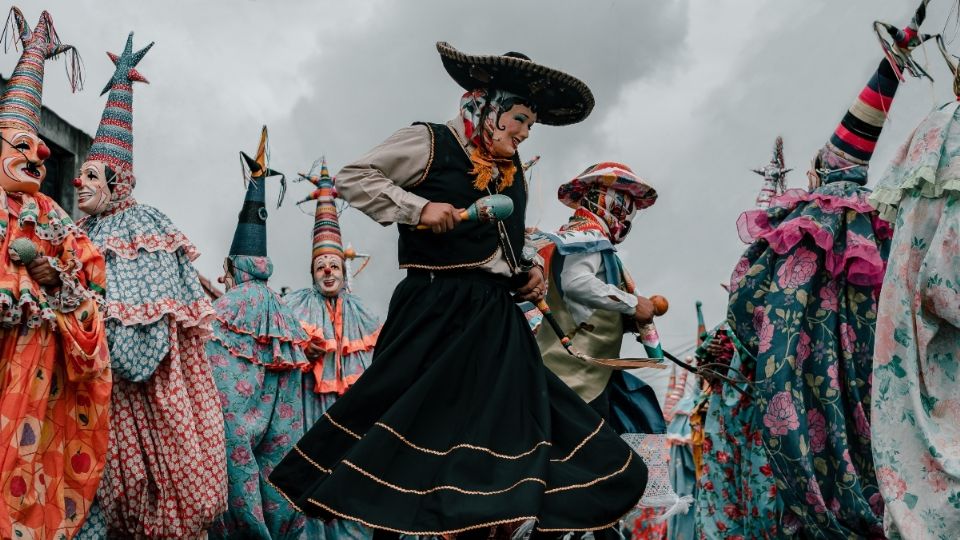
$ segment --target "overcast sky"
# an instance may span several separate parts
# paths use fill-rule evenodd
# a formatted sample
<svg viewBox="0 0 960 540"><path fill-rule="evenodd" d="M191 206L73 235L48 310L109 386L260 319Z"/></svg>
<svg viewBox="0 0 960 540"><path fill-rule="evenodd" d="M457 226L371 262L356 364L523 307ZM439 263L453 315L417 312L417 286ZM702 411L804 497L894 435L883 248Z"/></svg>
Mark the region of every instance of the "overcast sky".
<svg viewBox="0 0 960 540"><path fill-rule="evenodd" d="M292 177L324 154L334 172L401 127L416 121L445 121L455 115L461 90L444 72L434 42L447 41L465 52L491 54L520 50L538 61L580 77L592 88L598 104L586 122L568 127L537 126L521 148L522 157L543 156L533 173L528 223L550 230L562 224L571 212L556 200L556 187L594 162L612 160L627 163L660 192L658 204L641 213L620 252L643 294L663 294L671 300L671 311L658 323L666 348L681 349L695 337L694 301L701 298L709 327L725 315L726 295L721 288L744 248L734 228L738 213L752 206L762 179L749 170L767 162L775 135L784 136L790 186L806 186L804 171L882 57L871 23L875 18L903 25L915 9L914 0L790 0L592 1L545 0L465 2L444 0L342 2L309 0L153 1L51 0L19 3L33 27L44 5L51 13L62 42L77 46L85 62L86 89L71 95L61 62L48 62L43 102L70 122L93 135L106 99L98 94L114 69L104 52L121 52L128 31L135 31L135 48L157 41L138 69L151 83L134 87L136 198L164 210L204 253L197 263L203 274L216 279L229 246L244 192L237 151L255 152L261 124L269 125L273 167ZM307 287L313 209L292 204L310 192L308 184L291 184L283 208L270 207L269 250L276 269L270 284ZM937 83L910 79L901 87L872 164L872 178L879 177L894 151L933 106L952 99L949 74L934 47L914 55L929 66ZM382 315L401 272L396 269L395 227L384 228L351 209L342 218L344 240L375 258L355 282L355 291ZM924 31L940 31L953 0L934 0ZM9 75L19 55L12 51L0 57L0 70ZM268 198L275 201L278 185L268 185Z"/></svg>

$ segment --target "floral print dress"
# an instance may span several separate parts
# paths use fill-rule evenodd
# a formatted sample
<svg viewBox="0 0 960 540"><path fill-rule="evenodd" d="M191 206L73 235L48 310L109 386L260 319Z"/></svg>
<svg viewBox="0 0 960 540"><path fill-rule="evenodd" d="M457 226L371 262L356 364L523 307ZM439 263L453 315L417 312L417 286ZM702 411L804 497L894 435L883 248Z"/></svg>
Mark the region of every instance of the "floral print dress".
<svg viewBox="0 0 960 540"><path fill-rule="evenodd" d="M204 341L209 338L213 310L191 262L200 255L192 243L162 212L129 197L102 213L79 222L106 258L107 286L104 298L107 309L107 331L114 382L111 400L111 437L103 479L97 495L99 506L84 525L78 538L103 538L108 535L136 538L199 538L225 508L227 485L222 412L211 369L204 352Z"/></svg>
<svg viewBox="0 0 960 540"><path fill-rule="evenodd" d="M295 291L284 297L284 301L300 321L313 344L324 351L324 355L312 362L310 370L303 374L303 410L305 425L309 427L319 420L329 407L353 385L370 365L375 344L381 328L378 318L366 309L358 297L345 291L332 298L325 297L314 287ZM363 540L371 538L374 532L369 528L354 522L339 519L326 521L308 518L304 532L304 539L317 538Z"/></svg>
<svg viewBox="0 0 960 540"><path fill-rule="evenodd" d="M745 212L738 223L743 240L754 242L738 264L731 281L728 321L749 356L755 358L756 412L753 425L767 451L782 506L782 534L814 538L832 538L882 534L883 506L877 483L870 443L870 396L873 346L879 289L892 232L868 203L864 166L832 179L812 192L790 190L773 200L770 209Z"/></svg>
<svg viewBox="0 0 960 540"><path fill-rule="evenodd" d="M729 539L750 540L778 538L777 493L772 470L755 420L762 412L750 398L734 390L729 383L714 379L711 384L704 428L703 450L695 512L697 537L703 540L722 540ZM728 363L730 372L739 374L748 381L752 381L755 371L754 363L735 342L730 342L728 357L710 361ZM710 334L727 333L729 327L725 324ZM699 351L704 354L709 338Z"/></svg>
<svg viewBox="0 0 960 540"><path fill-rule="evenodd" d="M960 375L960 199L960 104L952 103L931 112L899 151L871 200L877 205L882 217L896 224L890 260L880 300L874 356L873 415L873 453L886 510L884 529L889 538L930 539L955 539L960 533Z"/></svg>
<svg viewBox="0 0 960 540"><path fill-rule="evenodd" d="M302 370L309 366L303 352L307 337L296 318L266 283L273 270L269 257L231 256L236 286L228 290L214 305L216 313L212 338L206 344L206 353L213 370L223 409L226 434L228 489L227 511L218 518L210 532L210 538L252 538L297 539L301 534L306 520L266 479L274 467L304 434L302 403Z"/></svg>

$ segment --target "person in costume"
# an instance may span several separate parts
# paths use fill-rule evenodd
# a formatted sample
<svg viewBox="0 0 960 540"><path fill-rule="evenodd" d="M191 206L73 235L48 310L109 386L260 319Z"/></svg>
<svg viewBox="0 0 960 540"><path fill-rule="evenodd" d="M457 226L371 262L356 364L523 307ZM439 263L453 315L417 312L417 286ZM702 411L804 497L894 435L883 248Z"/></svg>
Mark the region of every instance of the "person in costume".
<svg viewBox="0 0 960 540"><path fill-rule="evenodd" d="M265 193L267 178L279 175L284 186L283 175L268 167L267 130L264 126L255 159L240 153L249 173L246 194L229 254L224 263L224 294L214 303L213 337L206 342L206 352L221 399L225 422L228 487L227 511L218 517L210 531L213 538L297 539L302 532L305 520L266 480L272 469L304 433L302 397L302 371L310 367L304 353L308 338L296 317L267 284L274 267L267 254Z"/></svg>
<svg viewBox="0 0 960 540"><path fill-rule="evenodd" d="M311 267L313 286L290 293L284 297L284 301L302 323L310 339L305 353L312 366L303 375L303 400L304 422L309 426L317 422L336 400L346 392L369 366L381 324L378 320L348 288L347 254L342 245L334 182L323 159L318 175L313 171L304 176L317 187L307 200L316 200ZM373 532L359 524L342 520L323 521L310 519L303 534L307 538L369 538Z"/></svg>
<svg viewBox="0 0 960 540"><path fill-rule="evenodd" d="M619 358L625 328L624 317L642 324L653 322L654 307L649 299L638 295L633 282L616 253L615 246L626 238L637 210L649 207L657 200L656 191L635 175L629 167L618 163L605 162L590 166L574 179L558 188L558 198L567 206L575 210L573 217L555 233L541 234L546 242L538 251L544 261L548 284L546 300L559 324L570 331L572 344L590 357ZM665 426L658 402L652 389L625 371L589 364L569 354L554 331L537 332L537 339L545 365L587 402L619 433L662 433Z"/></svg>
<svg viewBox="0 0 960 540"><path fill-rule="evenodd" d="M867 167L899 83L894 67L885 58L815 159L809 174L811 191L792 189L773 199L769 209L745 211L737 223L743 240L753 242L735 268L730 287L728 322L748 354L756 359L755 398L760 411L754 419L769 457L782 508L781 533L788 536L835 537L882 535L883 505L871 451L870 418L871 369L878 297L892 234L889 226L878 218L868 200ZM916 43L916 27L907 28L899 46L907 50Z"/></svg>
<svg viewBox="0 0 960 540"><path fill-rule="evenodd" d="M111 377L105 327L95 294L103 292L106 282L103 258L65 211L39 190L46 173L44 162L52 152L38 136L45 60L62 54L76 55L74 48L59 41L50 14L43 12L36 27L31 30L19 9L13 7L6 28L23 44L23 52L0 100L0 382L0 489L4 490L0 507L0 538L71 538L87 517L103 471L109 436L108 419Z"/></svg>
<svg viewBox="0 0 960 540"><path fill-rule="evenodd" d="M771 467L758 428L763 412L747 392L756 375L756 361L743 347L725 321L709 333L699 332L697 356L702 364L718 364L727 368L716 370L736 377L747 384L707 377L706 408L702 431L701 460L696 477L696 505L694 529L698 539L721 540L737 536L747 539L777 538L779 526L776 489ZM782 138L776 137L773 154L769 164L753 171L763 176L763 184L754 203L757 208L768 209L775 198L784 192L787 169L784 164ZM697 309L703 329L702 314Z"/></svg>
<svg viewBox="0 0 960 540"><path fill-rule="evenodd" d="M448 73L465 89L458 116L445 124L418 123L403 129L338 174L338 191L349 203L382 224L398 223L400 265L408 274L396 289L368 371L323 416L276 468L269 479L303 512L313 517L350 519L378 529L374 536L460 534L486 537L490 527L507 524L543 534L604 529L614 525L641 497L647 478L644 464L595 411L543 366L536 342L516 301L541 299L544 292L541 268L530 269L523 254L526 183L517 151L533 124L566 125L584 120L593 107L593 96L583 82L512 52L502 56L467 55L442 42L436 45ZM480 197L499 193L513 200L513 214L496 223L460 220L460 212Z"/></svg>
<svg viewBox="0 0 960 540"><path fill-rule="evenodd" d="M616 253L615 246L625 239L630 230L636 211L651 206L657 199L656 191L639 178L624 164L604 162L590 166L575 178L557 189L560 201L575 211L567 223L554 233L534 233L533 239L543 260L547 286L546 301L559 325L566 330L574 347L588 356L602 358L619 358L624 333L636 328L636 324L652 323L654 308L649 299L638 295L633 282ZM545 365L603 417L617 433L663 434L666 426L655 392L640 379L624 371L587 363L569 353L556 333L548 329L537 333L537 341ZM639 519L646 524L633 532L647 538L665 530L666 522L653 523L659 511L647 507Z"/></svg>
<svg viewBox="0 0 960 540"><path fill-rule="evenodd" d="M219 398L204 350L204 340L209 337L213 310L191 262L200 255L195 247L158 209L137 202L131 194L137 182L133 170L132 99L133 82L147 82L135 68L153 44L134 52L132 32L120 56L108 53L116 68L103 93L110 92L96 136L76 179L79 209L89 215L78 223L106 258L106 324L114 381L111 403L111 442L98 498L100 512L85 522L81 537L104 538L108 535L127 538L199 538L226 506L226 456Z"/></svg>
<svg viewBox="0 0 960 540"><path fill-rule="evenodd" d="M697 479L699 475L702 454L703 416L702 411L706 397L700 375L687 372L680 379L682 386L678 385L675 390L677 398L671 410L672 416L667 426L667 441L670 459L669 471L670 481L678 495L694 500L698 499ZM695 513L690 511L671 515L668 522L667 537L671 540L692 540L696 538ZM703 338L704 328L701 302L697 301L696 305L698 324L696 343L700 345ZM697 359L691 356L685 359L690 366L697 366Z"/></svg>
<svg viewBox="0 0 960 540"><path fill-rule="evenodd" d="M960 178L955 165L960 154L960 103L954 101L930 112L901 147L870 198L884 220L896 225L877 313L877 335L873 353L873 374L871 427L873 458L885 507L884 532L888 537L912 539L955 538L960 528L960 354ZM955 75L954 91L960 97L960 79L952 59L947 58Z"/></svg>

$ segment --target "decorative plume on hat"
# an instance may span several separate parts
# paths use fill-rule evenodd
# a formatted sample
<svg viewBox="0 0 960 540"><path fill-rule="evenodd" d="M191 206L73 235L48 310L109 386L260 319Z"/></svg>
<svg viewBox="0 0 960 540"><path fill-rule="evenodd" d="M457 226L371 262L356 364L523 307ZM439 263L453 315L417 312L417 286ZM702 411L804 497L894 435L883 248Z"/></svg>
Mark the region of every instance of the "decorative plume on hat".
<svg viewBox="0 0 960 540"><path fill-rule="evenodd" d="M132 87L134 82L148 82L135 68L155 43L152 42L137 52L133 51L133 32L130 32L123 51L119 56L108 52L108 56L115 65L115 71L100 95L110 92L92 145L88 153L87 159L105 162L116 172L121 179L128 179L132 184L133 174L133 144L132 121L133 116Z"/></svg>
<svg viewBox="0 0 960 540"><path fill-rule="evenodd" d="M280 176L281 190L277 207L281 205L286 186L285 175L268 167L269 154L267 126L263 126L258 150L254 158L249 157L246 153L240 152L247 188L245 197L229 253L232 256L248 256L267 257L266 238L266 224L267 212L265 204L265 182L268 177Z"/></svg>
<svg viewBox="0 0 960 540"><path fill-rule="evenodd" d="M785 191L785 179L786 175L791 169L785 168L783 152L783 140L781 136L776 137L771 160L767 165L752 171L764 178L763 184L756 200L756 206L760 208L769 208L771 199Z"/></svg>
<svg viewBox="0 0 960 540"><path fill-rule="evenodd" d="M80 58L74 46L62 44L55 30L51 16L47 11L43 11L35 28L30 29L21 11L12 6L1 39L4 43L5 51L11 43L16 49L19 42L23 47L23 52L0 100L0 128L18 127L35 134L39 132L45 60L53 58L61 54L68 54L69 58L66 68L72 91L82 88L82 75Z"/></svg>
<svg viewBox="0 0 960 540"><path fill-rule="evenodd" d="M819 155L821 173L841 172L845 169L855 169L859 166L866 166L870 161L900 82L900 67L895 59L888 54L842 119ZM892 32L891 36L895 41L896 50L908 55L922 40L918 35L918 29L925 17L925 5L928 0L924 0L921 4L909 25L899 32ZM851 180L865 183L866 179L865 171L861 170L844 176Z"/></svg>

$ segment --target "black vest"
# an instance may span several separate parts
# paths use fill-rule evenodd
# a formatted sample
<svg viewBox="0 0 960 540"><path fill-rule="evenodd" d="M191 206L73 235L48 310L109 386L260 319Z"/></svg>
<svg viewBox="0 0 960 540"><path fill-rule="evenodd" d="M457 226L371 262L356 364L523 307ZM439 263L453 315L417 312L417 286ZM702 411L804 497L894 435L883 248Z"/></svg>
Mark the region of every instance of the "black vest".
<svg viewBox="0 0 960 540"><path fill-rule="evenodd" d="M399 225L398 255L400 267L433 270L465 269L478 267L492 260L500 243L496 224L465 220L451 231L437 235L429 231L415 230L409 225ZM407 190L432 202L448 203L458 208L466 208L488 193L473 187L472 163L457 137L449 127L443 124L418 123L426 126L431 136L431 154L424 174L419 181ZM503 222L513 251L513 260L519 261L524 242L524 230L527 189L519 156L514 156L514 162L517 168L513 184L502 192L514 201L514 212Z"/></svg>

